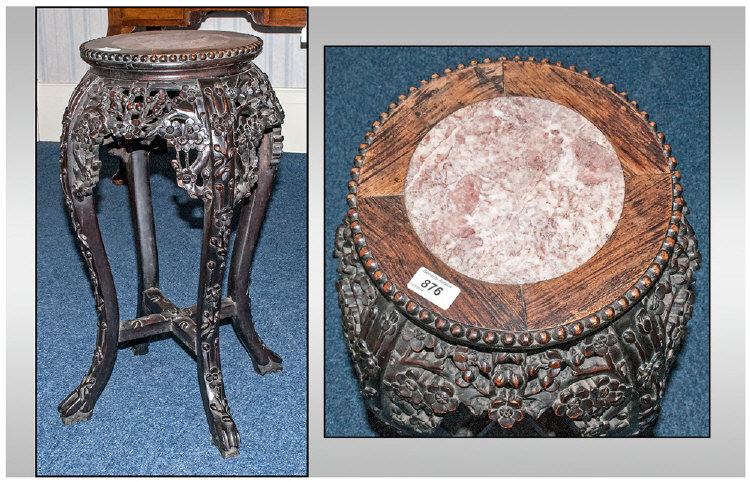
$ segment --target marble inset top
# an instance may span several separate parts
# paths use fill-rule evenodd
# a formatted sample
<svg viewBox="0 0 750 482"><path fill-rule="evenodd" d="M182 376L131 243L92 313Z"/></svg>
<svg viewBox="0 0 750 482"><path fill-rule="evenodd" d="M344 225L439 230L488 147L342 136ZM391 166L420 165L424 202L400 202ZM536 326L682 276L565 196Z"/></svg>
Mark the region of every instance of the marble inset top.
<svg viewBox="0 0 750 482"><path fill-rule="evenodd" d="M622 212L624 196L624 176L616 153L603 134L587 118L555 102L529 97L498 97L466 106L440 121L420 142L409 163L404 193L408 217L420 239L433 254L450 267L467 276L487 282L505 284L527 284L557 277L574 269L587 261L602 247L613 232Z"/></svg>

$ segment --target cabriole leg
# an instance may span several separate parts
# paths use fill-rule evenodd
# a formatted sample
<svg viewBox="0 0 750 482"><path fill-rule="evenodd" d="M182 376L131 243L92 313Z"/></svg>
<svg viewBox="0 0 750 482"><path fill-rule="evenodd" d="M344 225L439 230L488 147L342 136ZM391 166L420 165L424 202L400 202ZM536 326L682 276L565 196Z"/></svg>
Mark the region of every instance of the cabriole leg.
<svg viewBox="0 0 750 482"><path fill-rule="evenodd" d="M118 347L119 325L118 303L113 278L101 236L93 196L93 188L98 180L98 172L101 164L98 158L98 131L100 125L95 115L82 115L78 107L85 96L85 87L92 77L86 76L74 94L64 118L60 165L61 182L67 208L71 218L77 241L83 255L91 282L98 316L98 328L96 344L90 368L80 383L61 403L58 408L63 423L67 424L90 419L95 404L110 377L115 361Z"/></svg>
<svg viewBox="0 0 750 482"><path fill-rule="evenodd" d="M222 290L221 285L225 268L226 248L228 242L231 217L231 209L214 210L212 199L205 202L204 221L204 230L197 312L202 314L198 334L197 360L200 389L213 442L219 450L224 458L239 456L240 437L231 415L225 393L221 369L219 343L219 327L220 317L219 306Z"/></svg>
<svg viewBox="0 0 750 482"><path fill-rule="evenodd" d="M266 134L261 143L259 150L258 182L251 198L244 201L230 269L228 294L236 302L236 315L232 319L236 334L251 357L256 371L262 375L282 370L282 359L266 346L255 330L251 312L251 304L248 287L255 247L273 185L276 167L273 163L273 140L271 134Z"/></svg>
<svg viewBox="0 0 750 482"><path fill-rule="evenodd" d="M149 174L149 152L140 146L133 149L129 145L124 161L136 242L139 276L137 311L136 318L151 314L145 302L144 291L150 288L158 287L158 259L153 212ZM141 342L130 347L135 355L143 355L148 353L149 342Z"/></svg>
<svg viewBox="0 0 750 482"><path fill-rule="evenodd" d="M220 361L219 338L220 306L233 208L233 142L233 130L227 127L231 118L223 89L207 84L203 89L208 118L216 118L217 124L212 126L212 150L208 154L208 166L205 171L203 199L204 203L204 220L197 311L200 315L200 322L197 327L197 364L200 389L213 444L218 448L223 458L239 456L240 436L231 414L225 393Z"/></svg>

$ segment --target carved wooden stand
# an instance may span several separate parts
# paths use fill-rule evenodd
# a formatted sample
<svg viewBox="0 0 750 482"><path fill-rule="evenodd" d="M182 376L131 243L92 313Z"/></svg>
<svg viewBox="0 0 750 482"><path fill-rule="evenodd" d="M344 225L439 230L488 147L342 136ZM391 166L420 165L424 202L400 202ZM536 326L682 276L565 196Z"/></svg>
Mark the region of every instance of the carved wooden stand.
<svg viewBox="0 0 750 482"><path fill-rule="evenodd" d="M484 435L502 429L510 436L524 423L541 435L595 436L647 434L657 416L669 373L685 335L685 326L692 314L694 271L699 268L700 257L681 193L680 174L663 135L628 96L574 68L542 61L499 58L448 69L401 96L376 121L355 158L347 200L350 208L336 234L334 255L340 259L338 289L344 332L366 405L381 420L403 434ZM406 216L403 201L403 184L408 163L419 141L437 122L465 105L503 95L531 96L557 102L583 115L603 133L616 150L625 174L625 198L622 217L612 236L597 254L578 268L555 279L522 286L494 285L462 276L431 255L418 240ZM406 287L419 266L452 276L450 281L461 288L460 299L445 311Z"/></svg>
<svg viewBox="0 0 750 482"><path fill-rule="evenodd" d="M87 42L81 46L81 56L92 66L74 92L64 116L60 160L61 183L66 202L93 287L99 321L96 347L89 372L58 407L64 424L90 419L95 404L110 376L120 343L135 342L161 333L173 333L196 357L200 389L212 440L224 458L239 455L240 436L232 418L224 391L219 352L219 323L230 317L236 332L261 375L281 370L282 358L266 347L256 332L251 316L248 281L254 249L281 154L283 111L265 75L251 62L263 45L257 37L225 32L171 31L121 35ZM149 179L149 143L159 136L176 150L176 159L172 162L179 186L204 203L204 223L197 305L179 309L159 289L157 252ZM99 179L99 147L107 140L120 144L135 225L139 272L139 295L136 320L120 321L114 283L98 225L92 190ZM243 207L230 268L228 298L221 299L233 208L238 204ZM164 43L194 46L198 41L215 45L191 51L177 48L159 50ZM147 341L133 345L135 354L148 353Z"/></svg>

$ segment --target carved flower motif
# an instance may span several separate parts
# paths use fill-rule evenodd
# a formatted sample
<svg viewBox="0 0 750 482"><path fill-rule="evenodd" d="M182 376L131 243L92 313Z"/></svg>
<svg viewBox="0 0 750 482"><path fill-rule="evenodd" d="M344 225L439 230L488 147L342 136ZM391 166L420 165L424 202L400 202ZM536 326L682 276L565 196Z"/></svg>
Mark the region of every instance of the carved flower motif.
<svg viewBox="0 0 750 482"><path fill-rule="evenodd" d="M522 407L522 400L516 396L508 400L506 399L499 399L493 400L489 412L489 418L492 420L497 422L502 428L511 428L515 423L520 421L524 418L524 414L521 409Z"/></svg>
<svg viewBox="0 0 750 482"><path fill-rule="evenodd" d="M211 126L218 132L222 134L228 132L233 128L235 120L234 115L230 112L224 112L220 114L213 114L211 121Z"/></svg>
<svg viewBox="0 0 750 482"><path fill-rule="evenodd" d="M260 142L266 124L256 110L250 115L241 115L238 130L240 134L237 140L237 145L251 144L254 146Z"/></svg>
<svg viewBox="0 0 750 482"><path fill-rule="evenodd" d="M172 164L175 168L177 181L178 186L182 188L186 188L194 185L197 180L197 174L193 173L189 168L180 168L179 165L175 166L176 163L174 160Z"/></svg>
<svg viewBox="0 0 750 482"><path fill-rule="evenodd" d="M410 335L409 341L411 350L415 352L420 352L426 348L429 349L433 349L436 345L436 340L434 336L422 330L414 330Z"/></svg>
<svg viewBox="0 0 750 482"><path fill-rule="evenodd" d="M193 118L187 118L185 121L165 119L157 131L158 135L174 145L178 150L187 151L194 148L200 151L204 150L209 141L207 133L203 127L195 122Z"/></svg>
<svg viewBox="0 0 750 482"><path fill-rule="evenodd" d="M75 129L73 138L74 142L88 146L100 143L106 133L106 128L101 116L98 113L86 112L81 118L77 124Z"/></svg>
<svg viewBox="0 0 750 482"><path fill-rule="evenodd" d="M398 373L395 377L395 382L392 386L393 390L402 398L410 401L413 405L417 405L421 404L424 398L420 386L417 374L412 370L408 370L405 372Z"/></svg>
<svg viewBox="0 0 750 482"><path fill-rule="evenodd" d="M527 364L528 375L531 377L538 373L538 380L541 387L548 391L556 391L559 387L559 383L556 379L562 369L563 359L562 353L558 350L550 350L545 353L541 354L537 362Z"/></svg>
<svg viewBox="0 0 750 482"><path fill-rule="evenodd" d="M454 389L448 385L431 384L427 386L427 390L424 395L424 399L427 404L429 404L434 414L441 415L456 410L457 406L457 401L455 397Z"/></svg>
<svg viewBox="0 0 750 482"><path fill-rule="evenodd" d="M558 400L554 406L554 413L559 416L566 416L572 419L587 421L603 408L620 402L626 394L630 392L630 388L618 381L607 376L602 376L596 379L589 379L580 384L576 385L561 392Z"/></svg>
<svg viewBox="0 0 750 482"><path fill-rule="evenodd" d="M611 333L600 333L593 336L588 337L583 341L582 350L585 357L590 357L595 354L604 357L608 352L610 347L614 346L617 342L617 339L615 335Z"/></svg>
<svg viewBox="0 0 750 482"><path fill-rule="evenodd" d="M127 140L131 140L135 136L137 136L140 130L139 127L139 123L138 119L128 119L123 121L123 122L119 129L119 132L122 137Z"/></svg>
<svg viewBox="0 0 750 482"><path fill-rule="evenodd" d="M455 365L460 371L455 379L455 382L459 387L466 388L470 386L477 376L477 368L479 358L477 352L464 346L459 346L455 348L453 356L453 361Z"/></svg>
<svg viewBox="0 0 750 482"><path fill-rule="evenodd" d="M211 367L209 371L205 374L205 378L208 383L209 381L209 388L215 389L222 385L222 377L220 372L217 367Z"/></svg>
<svg viewBox="0 0 750 482"><path fill-rule="evenodd" d="M179 96L183 99L189 102L194 102L199 93L197 89L191 86L183 85L180 92Z"/></svg>
<svg viewBox="0 0 750 482"><path fill-rule="evenodd" d="M157 93L153 98L155 104L161 106L161 105L165 105L167 103L169 99L165 90L161 89L157 92Z"/></svg>
<svg viewBox="0 0 750 482"><path fill-rule="evenodd" d="M176 120L169 121L168 119L165 119L160 127L159 126L158 132L159 136L160 136L166 140L173 140L178 137L182 136L183 132L182 127L182 123Z"/></svg>
<svg viewBox="0 0 750 482"><path fill-rule="evenodd" d="M597 380L597 388L595 394L595 404L598 408L607 404L611 405L617 403L622 400L628 390L628 388L615 379L604 376Z"/></svg>
<svg viewBox="0 0 750 482"><path fill-rule="evenodd" d="M643 387L655 386L665 375L665 371L664 356L657 353L648 361L639 366L636 378L638 384Z"/></svg>
<svg viewBox="0 0 750 482"><path fill-rule="evenodd" d="M453 355L453 359L454 363L459 370L467 370L471 367L477 366L478 356L476 352L472 350L465 346L456 347Z"/></svg>
<svg viewBox="0 0 750 482"><path fill-rule="evenodd" d="M589 397L590 391L584 387L576 387L574 391L568 390L561 393L560 400L564 403L555 409L555 413L560 416L565 415L572 419L580 419L586 414L590 414L594 408L593 400Z"/></svg>

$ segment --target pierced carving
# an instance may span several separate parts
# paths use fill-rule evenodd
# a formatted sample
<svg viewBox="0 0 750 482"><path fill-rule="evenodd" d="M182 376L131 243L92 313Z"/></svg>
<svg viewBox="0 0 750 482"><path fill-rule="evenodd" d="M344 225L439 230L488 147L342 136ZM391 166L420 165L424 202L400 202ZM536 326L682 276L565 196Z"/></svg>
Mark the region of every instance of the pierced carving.
<svg viewBox="0 0 750 482"><path fill-rule="evenodd" d="M248 70L236 75L223 77L215 82L212 87L222 98L223 107L220 113L206 116L201 89L196 80L142 82L90 77L84 90L84 108L72 123L74 194L78 199L91 195L98 181L101 164L98 158L98 150L105 138L152 141L157 136L163 138L177 152L172 164L176 172L178 185L186 190L191 197L200 198L210 191L205 189L209 151L218 149L210 140L211 131L229 143L221 148L222 155L232 161L234 176L234 203L246 199L257 180L257 150L265 131L274 130L274 152L280 155L281 145L280 126L285 116L265 74L252 64Z"/></svg>

